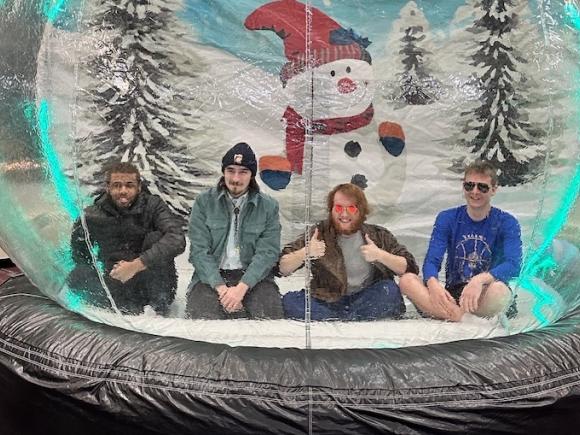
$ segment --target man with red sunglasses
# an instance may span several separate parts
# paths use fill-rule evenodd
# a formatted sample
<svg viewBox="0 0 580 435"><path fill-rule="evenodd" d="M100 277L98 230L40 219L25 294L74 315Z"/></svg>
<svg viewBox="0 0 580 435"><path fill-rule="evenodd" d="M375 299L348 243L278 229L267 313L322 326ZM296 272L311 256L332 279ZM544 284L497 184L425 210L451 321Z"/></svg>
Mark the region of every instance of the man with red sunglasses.
<svg viewBox="0 0 580 435"><path fill-rule="evenodd" d="M356 185L348 183L336 186L327 196L328 219L318 223L311 233L308 249L303 236L284 248L279 263L279 273L285 277L303 266L308 255L312 260L311 299L311 320L368 320L401 316L405 311L405 306L398 286L393 278L409 272L418 273L418 268L413 257L388 230L379 226L365 223L369 208L364 192ZM305 318L305 290L286 293L283 297L283 304L286 317L300 319Z"/></svg>
<svg viewBox="0 0 580 435"><path fill-rule="evenodd" d="M468 312L483 317L491 317L507 309L508 318L516 314L515 297L508 285L509 281L518 275L521 266L522 254L520 225L514 216L490 205L496 192L498 179L496 170L489 162L476 161L465 168L463 188L466 205L442 211L436 219L423 267L423 281L415 274L405 274L400 281L401 290L422 312L435 318L454 321L460 321L464 313ZM439 281L438 276L445 253L447 253L445 286Z"/></svg>

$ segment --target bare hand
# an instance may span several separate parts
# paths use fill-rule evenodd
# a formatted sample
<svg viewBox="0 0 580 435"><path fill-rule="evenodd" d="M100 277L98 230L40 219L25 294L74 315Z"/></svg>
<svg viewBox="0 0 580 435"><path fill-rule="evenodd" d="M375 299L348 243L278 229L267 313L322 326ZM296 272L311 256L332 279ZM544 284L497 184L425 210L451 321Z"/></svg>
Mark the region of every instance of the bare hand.
<svg viewBox="0 0 580 435"><path fill-rule="evenodd" d="M483 284L476 280L472 279L464 288L461 295L459 302L460 306L467 312L473 313L478 310L480 297L482 293L483 289Z"/></svg>
<svg viewBox="0 0 580 435"><path fill-rule="evenodd" d="M447 290L443 287L439 281L433 281L428 284L428 286L431 302L434 306L438 307L448 314L450 319L455 319L460 309L457 304L455 300Z"/></svg>
<svg viewBox="0 0 580 435"><path fill-rule="evenodd" d="M125 283L134 277L138 273L145 269L145 267L142 262L138 257L137 259L130 261L120 261L115 264L112 269L110 273L110 277L119 281Z"/></svg>
<svg viewBox="0 0 580 435"><path fill-rule="evenodd" d="M219 300L225 311L229 313L235 312L240 310L243 308L242 301L246 293L248 288L246 284L241 282L237 285L232 287L227 287L227 289L221 296L220 294Z"/></svg>
<svg viewBox="0 0 580 435"><path fill-rule="evenodd" d="M373 262L378 261L384 251L379 248L366 233L365 235L366 245L361 246L360 250L362 255L367 262Z"/></svg>
<svg viewBox="0 0 580 435"><path fill-rule="evenodd" d="M221 284L216 287L216 290L218 294L218 299L221 300L222 296L227 292L228 288L225 284Z"/></svg>
<svg viewBox="0 0 580 435"><path fill-rule="evenodd" d="M311 259L317 259L322 257L325 255L326 245L324 241L319 239L319 232L318 228L316 228L310 240L308 253ZM306 249L305 254L306 256Z"/></svg>

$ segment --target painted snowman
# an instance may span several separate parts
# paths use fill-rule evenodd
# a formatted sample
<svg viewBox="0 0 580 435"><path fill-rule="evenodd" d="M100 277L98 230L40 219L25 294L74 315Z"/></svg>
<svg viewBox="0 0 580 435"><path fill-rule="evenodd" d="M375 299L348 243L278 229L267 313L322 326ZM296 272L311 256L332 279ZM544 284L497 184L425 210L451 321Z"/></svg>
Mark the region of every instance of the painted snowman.
<svg viewBox="0 0 580 435"><path fill-rule="evenodd" d="M306 6L295 0L279 0L261 6L246 18L245 25L249 30L271 30L283 39L285 56L289 60L283 67L280 75L287 97L288 104L282 118L285 131L285 149L283 154L261 156L259 163L261 181L275 191L286 190L291 184L303 182L305 148L308 135L308 125L311 126L313 147L312 158L312 184L315 203L323 199L325 194L336 184L351 182L364 189L371 204L379 208L384 204L393 205L401 190L405 174L405 160L403 156L405 140L401 125L391 122L376 123L373 104L374 92L374 78L370 55L366 49L370 42L343 27L320 10L312 7L310 43L306 52Z"/></svg>

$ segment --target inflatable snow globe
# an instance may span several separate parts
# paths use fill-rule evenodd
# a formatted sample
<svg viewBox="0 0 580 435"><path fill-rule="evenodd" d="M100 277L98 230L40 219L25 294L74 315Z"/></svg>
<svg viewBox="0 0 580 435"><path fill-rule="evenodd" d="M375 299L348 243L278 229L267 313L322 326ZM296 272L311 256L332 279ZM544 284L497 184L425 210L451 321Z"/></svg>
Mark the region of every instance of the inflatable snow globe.
<svg viewBox="0 0 580 435"><path fill-rule="evenodd" d="M465 424L474 432L510 431L518 412L546 412L536 426L526 422L517 431L573 426L572 404L579 402L580 306L578 100L579 13L576 1L475 0L417 1L246 0L242 2L194 0L101 0L0 0L0 205L0 245L26 276L1 285L1 364L11 386L28 385L37 411L28 424L47 419L56 431L70 408L70 421L81 429L88 418L111 432L140 427L154 433L205 431L209 433L355 433L453 430ZM481 273L503 283L511 300L487 317L461 298L461 289L449 303L463 313L437 320L425 307L433 294L406 291L400 277L413 271L420 286L430 277L466 282ZM487 227L478 233L467 211L480 208ZM493 167L493 176L484 171L464 172L482 160ZM376 286L379 276L390 284Z"/></svg>

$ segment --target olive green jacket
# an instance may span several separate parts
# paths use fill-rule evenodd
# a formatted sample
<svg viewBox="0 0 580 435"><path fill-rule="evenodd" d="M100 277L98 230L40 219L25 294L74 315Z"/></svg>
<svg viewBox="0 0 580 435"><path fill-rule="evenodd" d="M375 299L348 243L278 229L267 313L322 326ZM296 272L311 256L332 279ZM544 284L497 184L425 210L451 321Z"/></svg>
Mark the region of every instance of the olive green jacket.
<svg viewBox="0 0 580 435"><path fill-rule="evenodd" d="M189 289L200 281L214 288L224 283L219 271L221 260L226 248L230 226L232 210L226 188L219 189L215 187L200 194L196 199L192 208L189 224L190 260L195 269ZM251 191L247 201L240 213L239 234L240 256L245 272L241 280L251 288L270 274L279 257L281 228L279 220L279 207L277 201L266 194Z"/></svg>

